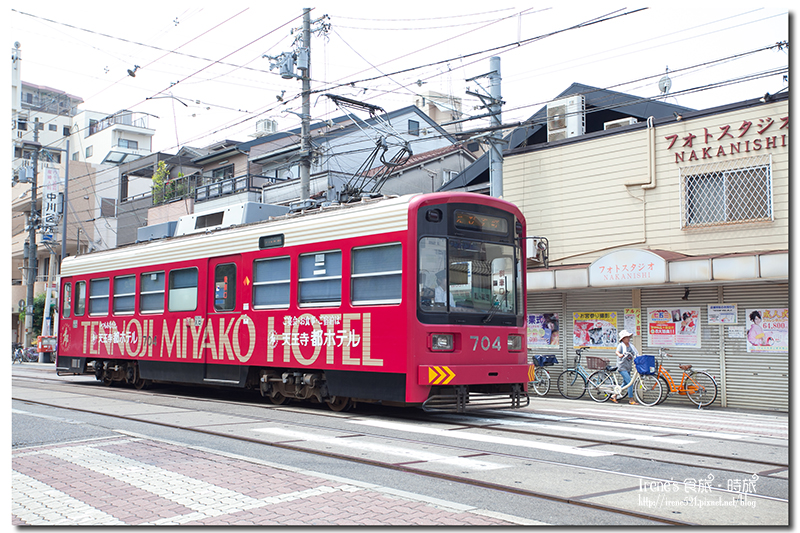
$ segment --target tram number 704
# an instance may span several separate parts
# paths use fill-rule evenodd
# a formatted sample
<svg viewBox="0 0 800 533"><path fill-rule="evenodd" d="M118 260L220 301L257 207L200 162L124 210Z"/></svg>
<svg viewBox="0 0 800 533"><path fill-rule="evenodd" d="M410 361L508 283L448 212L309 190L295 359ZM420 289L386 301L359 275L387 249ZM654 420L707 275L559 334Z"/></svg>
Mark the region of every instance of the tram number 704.
<svg viewBox="0 0 800 533"><path fill-rule="evenodd" d="M488 336L478 337L480 336L470 336L469 339L474 340L473 351L477 350L480 343L481 350L487 351L491 348L501 352L501 345L499 336L492 342Z"/></svg>

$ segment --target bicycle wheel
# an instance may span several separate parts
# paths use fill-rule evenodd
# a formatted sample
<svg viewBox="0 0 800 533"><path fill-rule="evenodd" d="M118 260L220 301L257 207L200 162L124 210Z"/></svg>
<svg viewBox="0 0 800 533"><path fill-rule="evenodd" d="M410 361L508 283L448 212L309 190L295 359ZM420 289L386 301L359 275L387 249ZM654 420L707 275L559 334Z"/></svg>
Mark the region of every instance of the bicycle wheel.
<svg viewBox="0 0 800 533"><path fill-rule="evenodd" d="M614 388L615 382L612 375L603 370L595 372L589 376L586 387L590 396L594 401L602 403L607 401L612 396Z"/></svg>
<svg viewBox="0 0 800 533"><path fill-rule="evenodd" d="M586 381L585 377L575 370L571 369L561 373L557 379L557 387L560 394L567 399L578 399L582 398L586 390Z"/></svg>
<svg viewBox="0 0 800 533"><path fill-rule="evenodd" d="M671 391L669 385L667 381L663 376L659 375L658 379L662 387L661 396L656 405L663 403L668 397Z"/></svg>
<svg viewBox="0 0 800 533"><path fill-rule="evenodd" d="M706 407L715 401L718 393L718 387L716 382L712 376L706 372L702 371L698 371L688 375L685 381L685 386L687 391L687 395L692 402L700 407Z"/></svg>
<svg viewBox="0 0 800 533"><path fill-rule="evenodd" d="M662 385L656 375L639 375L633 385L634 389L634 395L637 401L642 404L648 406L655 406L659 401L662 394Z"/></svg>
<svg viewBox="0 0 800 533"><path fill-rule="evenodd" d="M544 396L549 392L551 386L549 373L544 367L536 367L534 374L534 381L530 382L530 384L537 395Z"/></svg>

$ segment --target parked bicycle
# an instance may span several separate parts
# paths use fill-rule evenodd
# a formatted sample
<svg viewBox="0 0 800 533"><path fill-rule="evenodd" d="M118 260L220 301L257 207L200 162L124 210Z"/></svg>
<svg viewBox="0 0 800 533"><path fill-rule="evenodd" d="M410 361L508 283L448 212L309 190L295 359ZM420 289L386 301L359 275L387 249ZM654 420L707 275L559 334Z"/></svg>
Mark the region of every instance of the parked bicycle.
<svg viewBox="0 0 800 533"><path fill-rule="evenodd" d="M661 398L662 386L657 374L657 370L654 356L643 355L635 358L632 367L631 381L625 386L620 385L621 377L616 371L618 366L608 366L603 370L598 371L589 376L587 384L587 389L591 398L597 402L604 402L612 397L621 398L632 386L635 400L645 406L655 406Z"/></svg>
<svg viewBox="0 0 800 533"><path fill-rule="evenodd" d="M31 347L26 349L19 347L14 349L12 360L12 364L18 361L19 363L28 362L38 362L39 358L39 355L35 348Z"/></svg>
<svg viewBox="0 0 800 533"><path fill-rule="evenodd" d="M714 402L718 394L718 386L713 376L704 370L692 370L692 365L681 364L677 366L683 371L680 384L676 385L670 373L662 364L664 355L672 357L667 348L659 348L658 372L657 376L661 386L661 394L658 402L659 404L666 400L670 393L674 392L686 396L699 408L706 407Z"/></svg>
<svg viewBox="0 0 800 533"><path fill-rule="evenodd" d="M529 383L529 388L533 390L537 395L542 396L547 395L551 387L551 379L550 374L546 367L556 365L558 361L555 355L534 355L533 360L535 367L533 378Z"/></svg>
<svg viewBox="0 0 800 533"><path fill-rule="evenodd" d="M560 394L567 399L579 399L583 397L586 391L587 382L590 376L590 372L586 368L581 365L582 353L591 347L583 347L576 350L576 356L574 360L574 366L566 370L559 375L557 379L557 387ZM609 361L596 357L587 356L587 366L589 366L589 370L603 370Z"/></svg>

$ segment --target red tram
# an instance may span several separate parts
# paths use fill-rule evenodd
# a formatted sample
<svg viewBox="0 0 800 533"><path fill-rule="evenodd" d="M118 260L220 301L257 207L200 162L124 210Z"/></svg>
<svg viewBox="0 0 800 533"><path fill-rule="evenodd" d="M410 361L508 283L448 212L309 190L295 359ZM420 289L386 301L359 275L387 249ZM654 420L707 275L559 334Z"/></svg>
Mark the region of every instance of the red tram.
<svg viewBox="0 0 800 533"><path fill-rule="evenodd" d="M511 202L469 193L436 193L377 199L319 209L206 233L180 236L67 258L62 264L58 373L93 373L105 383L126 382L142 389L154 381L254 388L277 405L296 399L327 403L334 410L346 409L355 402L414 405L430 410L464 410L470 407L518 407L527 405L526 300L524 260L525 224L522 214Z"/></svg>

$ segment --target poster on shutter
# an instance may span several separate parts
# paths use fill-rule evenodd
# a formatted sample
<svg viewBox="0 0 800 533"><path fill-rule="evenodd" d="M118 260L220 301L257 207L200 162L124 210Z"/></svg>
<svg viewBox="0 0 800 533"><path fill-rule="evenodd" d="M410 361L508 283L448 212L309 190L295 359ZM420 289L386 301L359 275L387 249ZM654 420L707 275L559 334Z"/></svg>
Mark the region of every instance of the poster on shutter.
<svg viewBox="0 0 800 533"><path fill-rule="evenodd" d="M789 337L789 308L759 308L746 310L747 322L747 352L783 352L788 353Z"/></svg>
<svg viewBox="0 0 800 533"><path fill-rule="evenodd" d="M668 308L648 308L647 312L648 318L648 347L688 347L701 348L700 323L700 308L683 307L679 308L670 307Z"/></svg>
<svg viewBox="0 0 800 533"><path fill-rule="evenodd" d="M587 347L598 348L614 348L618 345L617 330L617 312L575 312L573 315L573 348Z"/></svg>
<svg viewBox="0 0 800 533"><path fill-rule="evenodd" d="M632 333L636 336L641 336L641 309L637 308L626 308L624 311L624 329Z"/></svg>
<svg viewBox="0 0 800 533"><path fill-rule="evenodd" d="M737 304L708 304L708 324L738 324L738 311Z"/></svg>
<svg viewBox="0 0 800 533"><path fill-rule="evenodd" d="M528 315L527 335L527 347L532 348L544 346L555 347L559 347L559 319L557 313L545 313L543 314L532 314Z"/></svg>

